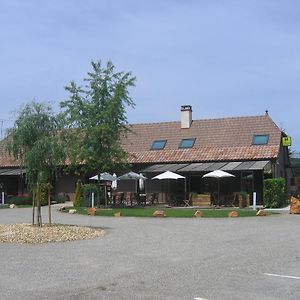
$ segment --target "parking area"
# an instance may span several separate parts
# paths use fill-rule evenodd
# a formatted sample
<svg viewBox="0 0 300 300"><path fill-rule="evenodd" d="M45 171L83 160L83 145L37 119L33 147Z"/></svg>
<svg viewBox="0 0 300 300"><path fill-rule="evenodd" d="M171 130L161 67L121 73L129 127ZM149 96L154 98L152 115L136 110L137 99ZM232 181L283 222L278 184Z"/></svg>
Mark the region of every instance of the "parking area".
<svg viewBox="0 0 300 300"><path fill-rule="evenodd" d="M167 218L163 219L145 218L124 218L96 217L58 213L53 207L53 221L57 223L75 224L100 227L106 230L106 236L91 240L35 245L0 244L0 279L1 299L209 299L300 299L300 215L290 215L286 212L266 217L203 219ZM31 208L0 209L0 223L30 222ZM42 214L47 221L47 207Z"/></svg>

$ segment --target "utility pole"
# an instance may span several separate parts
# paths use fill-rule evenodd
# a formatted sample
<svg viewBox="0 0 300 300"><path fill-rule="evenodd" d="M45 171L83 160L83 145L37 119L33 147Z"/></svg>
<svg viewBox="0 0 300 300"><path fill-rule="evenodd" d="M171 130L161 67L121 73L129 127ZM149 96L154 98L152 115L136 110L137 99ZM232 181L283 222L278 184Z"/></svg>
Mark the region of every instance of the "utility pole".
<svg viewBox="0 0 300 300"><path fill-rule="evenodd" d="M0 127L1 141L3 138L3 130L4 120L2 119L0 119Z"/></svg>
<svg viewBox="0 0 300 300"><path fill-rule="evenodd" d="M5 128L7 128L10 126L5 126L5 122L12 122L12 120L6 119L0 119L0 138L1 140L4 139L5 135Z"/></svg>

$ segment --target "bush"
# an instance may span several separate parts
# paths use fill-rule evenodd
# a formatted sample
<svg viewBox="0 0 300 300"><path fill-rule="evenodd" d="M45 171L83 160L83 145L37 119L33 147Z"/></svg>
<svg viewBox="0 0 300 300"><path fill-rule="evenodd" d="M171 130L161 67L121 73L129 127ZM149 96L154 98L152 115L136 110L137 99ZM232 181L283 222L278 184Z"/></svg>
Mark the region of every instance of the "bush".
<svg viewBox="0 0 300 300"><path fill-rule="evenodd" d="M40 198L41 206L49 205L48 204L48 185L47 183L44 183L40 184ZM37 200L36 198L35 200Z"/></svg>
<svg viewBox="0 0 300 300"><path fill-rule="evenodd" d="M7 201L9 204L22 205L32 205L32 197L30 196L14 196L10 198L9 197Z"/></svg>
<svg viewBox="0 0 300 300"><path fill-rule="evenodd" d="M82 185L81 180L78 180L76 184L75 195L73 205L75 207L81 207L83 206L82 199L83 201L82 194Z"/></svg>
<svg viewBox="0 0 300 300"><path fill-rule="evenodd" d="M283 178L275 178L273 179L268 179L264 180L264 204L266 207L275 208L279 208L284 206L287 205L287 199L285 189L285 179Z"/></svg>
<svg viewBox="0 0 300 300"><path fill-rule="evenodd" d="M63 195L59 195L55 197L54 196L53 201L55 201L57 203L64 203L69 199L65 196Z"/></svg>
<svg viewBox="0 0 300 300"><path fill-rule="evenodd" d="M91 195L93 191L94 193L94 202L96 205L98 190L98 186L95 184L85 184L83 185L82 186L82 206L87 207L91 206Z"/></svg>

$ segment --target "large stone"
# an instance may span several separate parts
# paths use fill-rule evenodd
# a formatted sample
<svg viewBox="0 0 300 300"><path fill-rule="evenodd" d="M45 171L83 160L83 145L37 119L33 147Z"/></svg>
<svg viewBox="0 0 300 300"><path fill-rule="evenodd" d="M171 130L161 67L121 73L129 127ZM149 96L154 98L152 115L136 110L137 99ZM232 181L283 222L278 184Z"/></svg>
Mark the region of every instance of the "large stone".
<svg viewBox="0 0 300 300"><path fill-rule="evenodd" d="M153 217L166 217L166 215L164 211L160 210L156 210L153 214Z"/></svg>
<svg viewBox="0 0 300 300"><path fill-rule="evenodd" d="M198 218L202 217L203 213L201 212L203 211L197 210L194 215L194 216Z"/></svg>
<svg viewBox="0 0 300 300"><path fill-rule="evenodd" d="M113 216L117 217L121 217L121 212L120 211L113 214L115 215Z"/></svg>
<svg viewBox="0 0 300 300"><path fill-rule="evenodd" d="M67 207L68 206L62 205L64 206L60 206L58 209L58 211L65 211Z"/></svg>
<svg viewBox="0 0 300 300"><path fill-rule="evenodd" d="M261 209L257 211L256 216L266 216L266 214L265 210Z"/></svg>
<svg viewBox="0 0 300 300"><path fill-rule="evenodd" d="M238 212L236 211L231 211L228 213L228 217L233 217L231 218L238 217Z"/></svg>
<svg viewBox="0 0 300 300"><path fill-rule="evenodd" d="M74 214L78 211L75 209L70 209L69 212L70 214Z"/></svg>
<svg viewBox="0 0 300 300"><path fill-rule="evenodd" d="M290 214L300 214L300 200L295 197L292 196L290 200Z"/></svg>
<svg viewBox="0 0 300 300"><path fill-rule="evenodd" d="M95 216L96 214L96 208L88 208L88 212L87 210L88 215Z"/></svg>

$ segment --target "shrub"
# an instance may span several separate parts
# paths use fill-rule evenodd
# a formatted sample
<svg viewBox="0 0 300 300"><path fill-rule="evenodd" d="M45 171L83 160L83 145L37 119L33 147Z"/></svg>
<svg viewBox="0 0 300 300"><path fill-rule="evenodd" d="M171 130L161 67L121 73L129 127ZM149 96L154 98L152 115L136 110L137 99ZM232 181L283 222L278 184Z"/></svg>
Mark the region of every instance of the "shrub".
<svg viewBox="0 0 300 300"><path fill-rule="evenodd" d="M95 184L85 184L83 185L82 186L82 206L89 207L87 206L91 206L91 195L93 191L94 193L94 200L96 205L97 196L98 192L98 186Z"/></svg>
<svg viewBox="0 0 300 300"><path fill-rule="evenodd" d="M287 199L285 189L285 179L283 178L275 178L273 179L268 179L264 180L264 205L267 207L273 208L277 208L285 206L287 203Z"/></svg>
<svg viewBox="0 0 300 300"><path fill-rule="evenodd" d="M47 183L44 183L40 184L40 198L41 206L49 205L48 204L48 185ZM37 200L36 198L35 200Z"/></svg>
<svg viewBox="0 0 300 300"><path fill-rule="evenodd" d="M32 205L32 197L24 196L14 196L10 198L7 199L9 200L7 200L9 204L22 205Z"/></svg>
<svg viewBox="0 0 300 300"><path fill-rule="evenodd" d="M63 195L59 195L55 197L54 196L53 201L55 201L57 203L65 203L67 201L67 197Z"/></svg>
<svg viewBox="0 0 300 300"><path fill-rule="evenodd" d="M73 205L75 207L81 207L83 206L82 199L83 201L82 194L82 185L81 180L78 180L76 184L75 195Z"/></svg>

